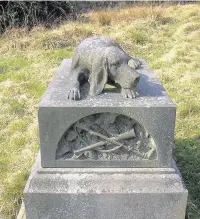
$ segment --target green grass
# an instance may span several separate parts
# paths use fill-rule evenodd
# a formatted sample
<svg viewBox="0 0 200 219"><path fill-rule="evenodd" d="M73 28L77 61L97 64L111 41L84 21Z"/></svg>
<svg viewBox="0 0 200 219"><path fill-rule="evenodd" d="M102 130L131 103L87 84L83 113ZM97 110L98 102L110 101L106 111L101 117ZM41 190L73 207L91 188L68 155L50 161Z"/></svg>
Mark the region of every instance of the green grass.
<svg viewBox="0 0 200 219"><path fill-rule="evenodd" d="M163 84L170 96L177 105L177 116L175 136L175 146L174 155L180 169L189 192L189 197L187 215L187 219L200 219L200 93L200 4L163 7L138 7L117 11L93 12L83 15L83 21L67 22L56 28L48 30L38 26L29 32L25 29L15 29L8 31L0 37L0 51L1 55L0 66L0 170L2 177L0 177L0 217L15 218L21 202L23 189L38 151L39 147L37 116L38 103L56 69L64 58L72 57L74 48L80 40L92 35L104 35L110 37L119 42L130 55L141 58L145 58Z"/></svg>

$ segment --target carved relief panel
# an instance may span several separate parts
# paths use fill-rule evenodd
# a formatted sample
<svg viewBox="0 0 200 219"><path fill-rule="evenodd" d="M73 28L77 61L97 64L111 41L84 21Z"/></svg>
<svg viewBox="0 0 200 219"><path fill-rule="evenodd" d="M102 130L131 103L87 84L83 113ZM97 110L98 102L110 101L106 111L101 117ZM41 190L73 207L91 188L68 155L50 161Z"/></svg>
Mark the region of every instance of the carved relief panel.
<svg viewBox="0 0 200 219"><path fill-rule="evenodd" d="M96 114L93 114L83 118L73 124L64 134L58 144L56 152L56 160L98 160L102 161L117 160L156 160L157 156L156 145L152 137L148 132L143 126L133 119L126 116L114 113L100 113Z"/></svg>

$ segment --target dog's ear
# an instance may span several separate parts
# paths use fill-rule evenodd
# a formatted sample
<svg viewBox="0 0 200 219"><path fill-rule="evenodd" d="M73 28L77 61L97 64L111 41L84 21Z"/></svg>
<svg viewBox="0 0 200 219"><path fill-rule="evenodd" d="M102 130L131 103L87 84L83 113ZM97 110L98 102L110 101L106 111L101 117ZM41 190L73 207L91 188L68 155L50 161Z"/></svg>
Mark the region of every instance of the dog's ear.
<svg viewBox="0 0 200 219"><path fill-rule="evenodd" d="M108 78L108 62L106 58L104 57L102 57L102 59L93 64L92 68L92 72L90 74L90 80L89 78L90 86L90 93L88 93L92 96L95 96L101 93L105 86L107 82Z"/></svg>

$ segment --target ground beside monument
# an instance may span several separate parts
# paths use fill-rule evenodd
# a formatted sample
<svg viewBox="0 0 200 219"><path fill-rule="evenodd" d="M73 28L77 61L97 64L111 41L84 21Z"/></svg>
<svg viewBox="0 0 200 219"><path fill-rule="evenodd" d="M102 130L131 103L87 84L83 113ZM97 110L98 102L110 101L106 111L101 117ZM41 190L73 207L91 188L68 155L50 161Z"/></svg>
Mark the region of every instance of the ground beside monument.
<svg viewBox="0 0 200 219"><path fill-rule="evenodd" d="M68 23L55 30L46 30L37 27L30 34L23 30L13 30L9 32L1 38L1 74L1 93L2 91L1 101L5 103L1 109L1 131L3 138L1 141L1 149L3 152L1 158L3 165L1 166L3 175L3 180L1 177L1 187L0 191L3 191L1 199L1 212L9 216L17 214L23 187L26 181L38 150L37 125L36 117L37 105L56 67L58 66L63 58L71 57L72 53L72 49L67 45L75 45L77 42L71 42L67 34L75 36L76 41L84 37L88 34L94 33L107 35L125 42L124 46L130 50L130 54L145 58L158 76L174 101L178 106L178 110L176 128L176 139L175 156L184 178L190 193L189 206L189 217L194 218L199 218L198 208L199 204L197 181L199 181L198 169L195 167L199 166L199 108L198 104L199 86L199 54L198 50L199 32L199 24L198 5L184 6L175 6L165 10L156 17L149 17L136 19L131 25L135 26L137 31L133 33L129 32L125 27L127 23L130 25L130 20L126 21L120 26L114 22L112 26L102 26L98 24L98 20L91 24ZM151 49L151 53L144 52ZM52 69L47 72L45 69ZM173 19L164 19L168 17Z"/></svg>

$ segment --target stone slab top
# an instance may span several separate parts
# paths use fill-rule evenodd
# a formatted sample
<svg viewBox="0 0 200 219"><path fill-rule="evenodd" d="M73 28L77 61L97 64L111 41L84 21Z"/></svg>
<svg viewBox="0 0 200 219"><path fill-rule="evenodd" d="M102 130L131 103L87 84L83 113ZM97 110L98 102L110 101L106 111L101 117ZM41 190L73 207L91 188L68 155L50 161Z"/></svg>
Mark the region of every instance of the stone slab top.
<svg viewBox="0 0 200 219"><path fill-rule="evenodd" d="M44 95L39 105L40 108L47 107L110 107L166 107L171 107L175 108L176 106L169 97L167 93L155 75L150 69L148 65L145 60L141 59L141 66L137 70L140 75L140 80L136 90L139 94L139 97L132 99L128 99L123 98L120 92L117 88L105 88L102 94L98 95L94 97L89 97L87 94L89 90L89 83L85 84L81 89L81 100L76 101L68 99L68 92L70 88L69 79L68 75L70 70L71 64L71 59L64 59L61 65L56 72L55 77L49 85L47 90Z"/></svg>
<svg viewBox="0 0 200 219"><path fill-rule="evenodd" d="M24 191L26 193L29 189L29 193L30 192L36 191L38 188L45 187L42 189L44 193L44 189L49 190L48 188L54 186L50 190L55 192L58 187L63 183L65 190L69 189L71 180L72 186L79 187L76 191L80 192L84 190L84 192L91 192L95 186L105 191L105 185L109 186L108 193L115 192L115 188L122 184L124 188L120 191L123 193L125 192L130 193L132 189L132 191L141 193L145 192L150 193L155 193L178 192L182 192L187 193L187 191L184 183L182 180L180 172L176 165L176 161L173 161L173 168L94 168L43 168L41 165L40 152L36 159L36 161L33 167ZM41 183L42 178L48 179L45 184ZM56 179L59 179L58 186L53 185L56 181ZM88 182L87 186L80 183L83 181ZM154 186L149 187L149 183L153 183ZM129 186L125 186L127 182ZM155 189L156 186L160 189ZM57 192L60 192L59 188ZM93 183L90 181L93 180ZM53 181L54 183L50 182Z"/></svg>

